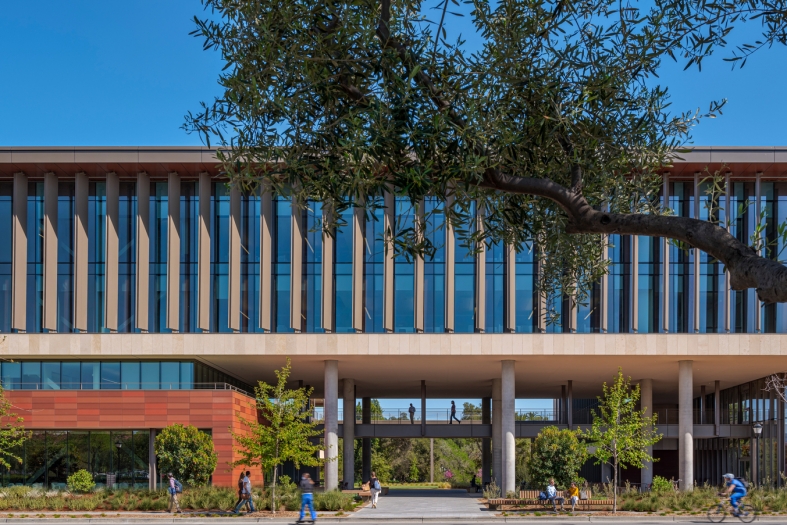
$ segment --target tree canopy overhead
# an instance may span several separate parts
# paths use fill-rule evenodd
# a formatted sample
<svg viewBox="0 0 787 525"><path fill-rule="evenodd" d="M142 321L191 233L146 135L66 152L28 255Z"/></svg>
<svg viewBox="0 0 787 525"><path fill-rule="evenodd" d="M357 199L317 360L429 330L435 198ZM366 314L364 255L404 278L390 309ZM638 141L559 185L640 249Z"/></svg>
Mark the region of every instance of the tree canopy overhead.
<svg viewBox="0 0 787 525"><path fill-rule="evenodd" d="M653 0L646 2L611 0L400 0L203 0L208 14L196 18L195 35L222 54L226 66L218 79L224 94L186 117L185 128L222 147L219 157L227 174L244 188L292 195L299 206L316 199L335 209L324 225L327 232L342 221L340 212L350 207L375 207L384 191L408 198L416 211L415 225L392 233L392 247L398 255L430 254L434 249L424 231L443 227L444 220L429 220L439 212L469 246L494 242L511 243L519 250L536 248L540 291L549 297L567 293L584 302L593 283L608 270L602 254L609 234L664 236L701 249L722 262L730 273L732 289L756 288L763 302L787 301L787 270L775 260L764 258L717 223L673 216L658 202L659 173L690 140L690 129L704 116L717 116L724 102L711 102L707 114L673 112L667 91L655 78L662 61L675 59L695 68L721 46L734 66L741 65L757 49L787 40L787 6L784 0ZM745 22L757 26L760 37L731 47L734 28ZM473 29L463 36L454 37L455 10L470 17ZM435 199L444 206L423 206L424 199Z"/></svg>

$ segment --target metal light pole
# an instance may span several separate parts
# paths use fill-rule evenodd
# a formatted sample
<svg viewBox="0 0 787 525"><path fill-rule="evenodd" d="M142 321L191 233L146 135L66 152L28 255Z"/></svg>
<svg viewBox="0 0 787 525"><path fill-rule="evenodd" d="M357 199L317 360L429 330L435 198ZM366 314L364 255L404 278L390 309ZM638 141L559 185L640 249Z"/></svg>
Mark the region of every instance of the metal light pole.
<svg viewBox="0 0 787 525"><path fill-rule="evenodd" d="M117 484L118 483L120 467L120 463L121 451L122 443L119 438L114 442L118 452L117 457L117 461L115 477L115 484Z"/></svg>
<svg viewBox="0 0 787 525"><path fill-rule="evenodd" d="M756 439L755 440L752 452L752 481L757 485L759 485L759 466L760 444L759 442L763 427L760 422L756 422L752 428Z"/></svg>

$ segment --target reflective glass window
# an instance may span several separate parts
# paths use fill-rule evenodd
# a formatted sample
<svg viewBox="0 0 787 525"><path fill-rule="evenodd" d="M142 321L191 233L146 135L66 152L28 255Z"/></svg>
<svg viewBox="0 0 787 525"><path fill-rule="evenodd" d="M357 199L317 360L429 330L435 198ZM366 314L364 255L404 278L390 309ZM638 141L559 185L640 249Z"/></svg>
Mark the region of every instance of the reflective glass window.
<svg viewBox="0 0 787 525"><path fill-rule="evenodd" d="M58 274L57 279L57 331L63 333L73 331L73 303L74 223L75 187L74 182L66 181L60 181L58 186L57 233L58 240L57 261Z"/></svg>
<svg viewBox="0 0 787 525"><path fill-rule="evenodd" d="M320 202L309 201L302 213L304 243L302 247L303 253L302 259L303 263L302 274L302 303L301 307L302 331L312 333L321 333L325 331L322 325L322 238L323 234L322 221L322 206Z"/></svg>
<svg viewBox="0 0 787 525"><path fill-rule="evenodd" d="M256 332L261 331L259 327L260 321L259 301L260 293L260 230L261 200L259 196L253 194L241 196L241 223L240 228L241 250L241 258L240 262L241 274L241 332Z"/></svg>
<svg viewBox="0 0 787 525"><path fill-rule="evenodd" d="M121 385L120 370L120 362L100 362L101 384L101 389L120 389Z"/></svg>
<svg viewBox="0 0 787 525"><path fill-rule="evenodd" d="M137 207L136 182L120 182L119 187L118 230L119 253L118 280L118 332L136 332L136 263Z"/></svg>
<svg viewBox="0 0 787 525"><path fill-rule="evenodd" d="M179 364L180 368L180 389L192 389L194 381L194 364L189 362L182 362Z"/></svg>
<svg viewBox="0 0 787 525"><path fill-rule="evenodd" d="M106 182L91 181L89 185L88 208L88 300L87 332L105 332L104 307L105 295L104 288L105 282L106 244Z"/></svg>
<svg viewBox="0 0 787 525"><path fill-rule="evenodd" d="M763 182L761 190L762 194L762 204L765 214L764 219L769 249L767 253L768 257L784 262L787 257L787 248L778 231L780 225L787 223L787 183L781 182ZM763 331L774 333L787 333L787 306L783 303L763 305Z"/></svg>
<svg viewBox="0 0 787 525"><path fill-rule="evenodd" d="M44 195L43 182L28 182L27 220L27 235L28 239L26 317L27 333L42 332L43 299L43 255Z"/></svg>
<svg viewBox="0 0 787 525"><path fill-rule="evenodd" d="M505 265L505 261L504 257L505 247L500 243L495 244L487 243L485 257L486 257L485 272L485 332L490 333L503 333L505 294L504 285Z"/></svg>
<svg viewBox="0 0 787 525"><path fill-rule="evenodd" d="M704 252L700 252L699 256L700 272L699 332L706 333L717 333L724 328L724 314L723 291L725 287L725 278L723 266L719 261ZM701 220L710 221L724 225L726 220L723 202L714 202L711 195L712 185L707 182L701 182L698 196L699 200L698 209ZM725 198L721 194L720 199Z"/></svg>
<svg viewBox="0 0 787 525"><path fill-rule="evenodd" d="M0 332L11 332L12 301L12 249L13 215L12 201L13 189L13 182L0 182L0 246L6 247L0 253Z"/></svg>
<svg viewBox="0 0 787 525"><path fill-rule="evenodd" d="M532 333L535 329L537 325L537 302L536 291L534 251L532 245L525 245L515 254L516 274L515 293L516 325L515 329L517 333Z"/></svg>
<svg viewBox="0 0 787 525"><path fill-rule="evenodd" d="M61 362L61 389L80 389L81 381L80 362Z"/></svg>
<svg viewBox="0 0 787 525"><path fill-rule="evenodd" d="M335 252L334 283L335 305L335 332L340 333L349 333L354 332L352 324L352 303L353 299L352 280L352 265L354 222L354 208L349 208L342 213L341 220L342 224L336 229L334 242Z"/></svg>
<svg viewBox="0 0 787 525"><path fill-rule="evenodd" d="M670 332L686 333L694 331L694 320L692 315L694 303L694 250L680 247L670 244L670 254L669 258L670 268L670 297L669 314L670 318L669 327ZM693 181L689 182L673 182L669 200L671 209L676 216L694 217Z"/></svg>
<svg viewBox="0 0 787 525"><path fill-rule="evenodd" d="M136 390L140 388L140 362L121 362L121 389L128 390Z"/></svg>
<svg viewBox="0 0 787 525"><path fill-rule="evenodd" d="M159 389L161 387L160 374L160 362L141 362L141 388L149 390Z"/></svg>
<svg viewBox="0 0 787 525"><path fill-rule="evenodd" d="M211 202L211 273L212 283L211 306L211 332L230 332L228 317L229 311L228 301L229 271L229 227L230 205L230 193L226 183L222 182L213 183L213 194Z"/></svg>
<svg viewBox="0 0 787 525"><path fill-rule="evenodd" d="M366 213L364 240L364 332L371 333L384 333L383 319L384 301L384 262L385 250L384 227L384 200L381 196L372 199Z"/></svg>
<svg viewBox="0 0 787 525"><path fill-rule="evenodd" d="M441 333L445 331L445 272L446 228L442 202L433 197L424 199L424 216L426 223L425 237L428 238L435 252L431 254L425 254L424 259L424 332L429 333Z"/></svg>
<svg viewBox="0 0 787 525"><path fill-rule="evenodd" d="M42 389L47 390L57 390L61 389L61 363L58 361L54 362L42 362Z"/></svg>
<svg viewBox="0 0 787 525"><path fill-rule="evenodd" d="M21 370L22 376L21 384L23 389L32 390L37 390L41 388L41 362L22 362L22 366Z"/></svg>
<svg viewBox="0 0 787 525"><path fill-rule="evenodd" d="M414 313L415 291L415 284L414 280L415 270L414 260L403 255L394 257L394 331L402 333L415 333L414 325L415 319ZM394 213L395 220L394 225L396 235L411 235L414 230L415 209L409 199L404 197L396 197ZM389 250L393 248L389 246Z"/></svg>
<svg viewBox="0 0 787 525"><path fill-rule="evenodd" d="M608 250L609 258L608 293L608 332L613 333L625 333L630 331L631 327L631 261L632 245L630 236L609 235L609 246Z"/></svg>
<svg viewBox="0 0 787 525"><path fill-rule="evenodd" d="M197 181L181 181L180 210L180 290L179 331L186 333L197 331L198 311L198 253L199 231L199 205Z"/></svg>
<svg viewBox="0 0 787 525"><path fill-rule="evenodd" d="M468 245L467 239L460 237L459 232L455 232L456 239L455 246L455 332L471 333L475 331L475 278L477 258L474 253L473 247ZM467 211L471 217L475 217L475 203L472 203Z"/></svg>
<svg viewBox="0 0 787 525"><path fill-rule="evenodd" d="M274 212L273 239L274 252L272 264L273 276L273 290L274 294L273 305L273 321L276 332L292 332L293 330L290 325L290 290L292 223L291 199L279 196L274 199Z"/></svg>
<svg viewBox="0 0 787 525"><path fill-rule="evenodd" d="M180 368L179 363L175 362L161 362L161 379L162 389L169 389L174 390L180 388L180 380L179 376Z"/></svg>
<svg viewBox="0 0 787 525"><path fill-rule="evenodd" d="M3 362L1 372L3 389L17 389L21 388L21 363L17 362Z"/></svg>
<svg viewBox="0 0 787 525"><path fill-rule="evenodd" d="M661 280L660 263L661 239L652 237L638 236L638 244L638 333L652 333L660 331L660 318L662 310L660 306L661 292Z"/></svg>
<svg viewBox="0 0 787 525"><path fill-rule="evenodd" d="M168 235L168 182L151 182L150 203L149 239L150 243L149 308L149 332L154 333L167 332L166 326L167 259L168 247L167 243Z"/></svg>
<svg viewBox="0 0 787 525"><path fill-rule="evenodd" d="M100 380L100 363L94 362L83 362L81 365L81 388L86 389L99 390L101 385Z"/></svg>
<svg viewBox="0 0 787 525"><path fill-rule="evenodd" d="M730 218L731 224L731 233L741 242L748 245L758 219L754 204L756 200L755 182L732 182ZM733 330L737 333L755 332L755 310L757 306L756 296L754 290L733 290L731 294L731 312L733 319Z"/></svg>

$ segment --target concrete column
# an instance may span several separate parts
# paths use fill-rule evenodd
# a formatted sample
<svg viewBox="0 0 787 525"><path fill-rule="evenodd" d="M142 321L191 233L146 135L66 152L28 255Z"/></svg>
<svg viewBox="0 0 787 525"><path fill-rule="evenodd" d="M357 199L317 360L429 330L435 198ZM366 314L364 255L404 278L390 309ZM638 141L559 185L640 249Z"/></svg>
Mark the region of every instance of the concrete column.
<svg viewBox="0 0 787 525"><path fill-rule="evenodd" d="M721 400L720 399L720 381L716 380L714 384L715 391L714 392L714 416L715 434L717 437L720 433Z"/></svg>
<svg viewBox="0 0 787 525"><path fill-rule="evenodd" d="M179 331L180 321L180 279L181 249L180 223L181 179L178 173L173 172L168 175L168 236L167 243L168 247L167 272L166 327L175 332Z"/></svg>
<svg viewBox="0 0 787 525"><path fill-rule="evenodd" d="M303 325L302 310L302 289L304 237L303 209L294 197L291 202L291 251L290 274L290 326L296 333L300 333Z"/></svg>
<svg viewBox="0 0 787 525"><path fill-rule="evenodd" d="M515 387L514 360L507 360L502 362L501 386L502 408L502 443L503 481L502 492L504 497L508 492L516 491L515 463L516 455L515 428Z"/></svg>
<svg viewBox="0 0 787 525"><path fill-rule="evenodd" d="M334 270L335 256L334 237L328 234L323 227L322 236L321 286L322 287L321 308L321 326L328 334L334 331L334 314L335 306L333 284L334 286ZM323 214L323 225L331 222L333 215L332 205L328 202L324 202L322 210Z"/></svg>
<svg viewBox="0 0 787 525"><path fill-rule="evenodd" d="M679 383L678 387L679 393L679 474L681 481L680 486L681 490L692 491L694 485L693 460L693 361L679 361Z"/></svg>
<svg viewBox="0 0 787 525"><path fill-rule="evenodd" d="M636 235L630 236L632 249L631 264L631 281L632 285L631 290L631 331L634 333L638 333L638 279L639 275L638 260L638 236Z"/></svg>
<svg viewBox="0 0 787 525"><path fill-rule="evenodd" d="M662 240L662 305L662 331L667 334L670 330L669 321L669 283L670 271L669 254L670 248L669 239L665 237ZM664 209L669 207L669 173L663 174L663 188L662 190L663 204Z"/></svg>
<svg viewBox="0 0 787 525"><path fill-rule="evenodd" d="M73 327L75 331L87 331L88 293L88 217L89 181L85 172L75 174L74 229L73 304ZM103 308L105 305L90 305L94 308Z"/></svg>
<svg viewBox="0 0 787 525"><path fill-rule="evenodd" d="M762 172L757 172L755 180L755 207L754 211L755 215L755 220L758 226L762 225L762 222L760 214L762 209L762 195L761 184ZM762 333L762 303L757 295L755 293L755 309L754 313L755 331L757 333ZM764 247L757 252L762 256L766 256L764 252Z"/></svg>
<svg viewBox="0 0 787 525"><path fill-rule="evenodd" d="M492 477L498 486L502 486L502 404L502 390L501 379L497 378L492 380Z"/></svg>
<svg viewBox="0 0 787 525"><path fill-rule="evenodd" d="M693 268L693 280L694 284L693 297L693 315L694 333L700 333L700 270L701 266L700 261L700 250L694 247L693 252L694 263ZM694 178L694 218L699 220L700 216L700 184L699 173L695 171Z"/></svg>
<svg viewBox="0 0 787 525"><path fill-rule="evenodd" d="M57 328L57 257L58 243L57 230L58 208L58 179L54 173L46 173L44 177L44 213L43 236L43 305L42 328L46 331L56 332Z"/></svg>
<svg viewBox="0 0 787 525"><path fill-rule="evenodd" d="M230 191L230 205L229 228L229 254L228 305L228 326L234 332L239 332L241 327L241 249L241 191L238 185L233 185Z"/></svg>
<svg viewBox="0 0 787 525"><path fill-rule="evenodd" d="M430 438L430 483L434 483L434 438Z"/></svg>
<svg viewBox="0 0 787 525"><path fill-rule="evenodd" d="M425 325L425 262L422 253L414 256L414 328L417 333L423 333ZM420 200L416 208L416 217L415 226L418 240L423 240L425 227L424 220L424 201Z"/></svg>
<svg viewBox="0 0 787 525"><path fill-rule="evenodd" d="M149 285L150 275L149 271L150 261L149 211L150 207L150 180L148 174L142 172L138 174L137 185L137 217L136 290L136 327L144 333L148 331L149 325Z"/></svg>
<svg viewBox="0 0 787 525"><path fill-rule="evenodd" d="M445 290L445 333L454 333L455 320L455 238L453 225L446 221L445 226L445 250L444 248L445 272L444 282ZM450 191L446 197L445 206L448 209L454 205L454 198Z"/></svg>
<svg viewBox="0 0 787 525"><path fill-rule="evenodd" d="M116 332L118 327L119 255L119 237L118 233L119 221L119 179L117 173L111 172L106 174L106 204L105 259L106 263L105 268L104 285L105 295L104 314L105 326L111 332Z"/></svg>
<svg viewBox="0 0 787 525"><path fill-rule="evenodd" d="M364 322L364 296L363 292L364 284L363 278L364 276L365 257L364 244L364 228L365 216L364 209L359 207L354 209L353 218L353 246L352 269L352 325L354 330L358 333L363 332Z"/></svg>
<svg viewBox="0 0 787 525"><path fill-rule="evenodd" d="M149 453L148 457L149 467L149 490L156 490L157 480L157 467L155 451L155 445L156 429L149 429Z"/></svg>
<svg viewBox="0 0 787 525"><path fill-rule="evenodd" d="M640 400L641 404L641 409L644 410L644 416L648 418L652 417L652 379L642 379L640 382L640 390L641 396ZM643 486L652 484L653 476L653 463L649 461L643 463L644 467L641 470L641 482ZM648 455L652 456L653 452L653 446L648 446L647 451Z"/></svg>
<svg viewBox="0 0 787 525"><path fill-rule="evenodd" d="M350 489L354 488L354 456L355 434L355 384L353 379L345 378L343 382L343 455L343 489Z"/></svg>
<svg viewBox="0 0 787 525"><path fill-rule="evenodd" d="M729 333L731 330L731 289L729 272L725 272L724 303L724 318L725 332ZM724 212L725 222L728 222L731 214L731 191L730 174L728 171L725 175L725 181ZM732 231L729 223L726 227L728 232Z"/></svg>
<svg viewBox="0 0 787 525"><path fill-rule="evenodd" d="M371 438L365 437L362 441L362 483L370 481L371 475ZM371 424L371 398L365 396L362 400L362 424L366 425Z"/></svg>
<svg viewBox="0 0 787 525"><path fill-rule="evenodd" d="M325 464L324 468L325 474L325 490L330 491L338 488L338 360L326 360L324 374L324 420Z"/></svg>
<svg viewBox="0 0 787 525"><path fill-rule="evenodd" d="M491 481L491 465L492 461L491 446L491 438L482 438L482 485ZM482 424L487 425L491 423L491 397L484 397L482 400Z"/></svg>
<svg viewBox="0 0 787 525"><path fill-rule="evenodd" d="M421 379L421 435L422 437L426 435L426 381Z"/></svg>
<svg viewBox="0 0 787 525"><path fill-rule="evenodd" d="M198 203L199 215L198 250L198 316L197 325L200 330L207 332L210 327L210 234L211 219L210 211L212 188L210 173L202 172L199 176L199 199Z"/></svg>
<svg viewBox="0 0 787 525"><path fill-rule="evenodd" d="M698 424L705 424L705 413L707 408L705 400L706 392L705 385L701 385L700 390L699 407L700 411Z"/></svg>
<svg viewBox="0 0 787 525"><path fill-rule="evenodd" d="M516 251L513 244L505 245L504 278L504 332L515 333L516 329Z"/></svg>
<svg viewBox="0 0 787 525"><path fill-rule="evenodd" d="M26 331L27 266L27 246L28 240L27 223L28 177L22 172L14 174L12 205L13 212L12 255L12 301L13 305L12 312L12 329L22 333Z"/></svg>
<svg viewBox="0 0 787 525"><path fill-rule="evenodd" d="M384 216L384 232L385 246L383 262L384 284L383 289L383 327L386 332L391 333L394 329L394 241L396 225L395 218L395 207L396 205L394 193L386 192L384 196L384 203L385 207Z"/></svg>
<svg viewBox="0 0 787 525"><path fill-rule="evenodd" d="M475 288L475 333L484 333L485 329L486 311L486 241L476 245L479 251L476 255ZM484 228L483 217L485 211L482 206L477 206L476 225L477 231L483 232Z"/></svg>

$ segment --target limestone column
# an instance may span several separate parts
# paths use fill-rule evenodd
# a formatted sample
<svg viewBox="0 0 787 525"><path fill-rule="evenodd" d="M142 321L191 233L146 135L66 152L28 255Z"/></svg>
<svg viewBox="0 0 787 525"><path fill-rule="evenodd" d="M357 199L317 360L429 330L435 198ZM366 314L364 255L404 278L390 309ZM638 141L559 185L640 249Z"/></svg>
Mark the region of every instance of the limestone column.
<svg viewBox="0 0 787 525"><path fill-rule="evenodd" d="M693 490L694 481L693 464L693 396L693 361L679 361L679 475L681 480L680 485L681 490L688 491Z"/></svg>
<svg viewBox="0 0 787 525"><path fill-rule="evenodd" d="M644 414L646 418L652 417L652 379L643 379L640 381L641 403L641 409L644 410ZM646 485L651 485L653 478L653 462L643 462L644 468L641 469L641 483L643 487ZM652 456L653 452L653 446L648 446L647 451L648 455Z"/></svg>
<svg viewBox="0 0 787 525"><path fill-rule="evenodd" d="M58 179L54 173L46 173L44 177L44 212L43 235L43 296L42 327L45 332L57 332L57 286L58 264L57 260L58 242L57 222L58 218Z"/></svg>
<svg viewBox="0 0 787 525"><path fill-rule="evenodd" d="M482 485L491 481L491 465L492 461L491 452L491 438L482 438L482 475L481 477ZM482 399L482 424L489 425L491 421L491 397L486 397Z"/></svg>
<svg viewBox="0 0 787 525"><path fill-rule="evenodd" d="M325 475L325 490L330 491L338 488L338 372L338 360L326 360L324 374L324 419L325 463L324 467Z"/></svg>
<svg viewBox="0 0 787 525"><path fill-rule="evenodd" d="M365 436L362 440L362 483L370 480L371 476L371 438ZM367 425L371 424L371 398L365 396L362 400L362 424Z"/></svg>
<svg viewBox="0 0 787 525"><path fill-rule="evenodd" d="M12 328L18 332L25 332L27 328L26 318L27 278L27 257L28 243L27 220L28 182L27 176L23 173L14 173L12 207L13 212L12 233L12 305Z"/></svg>
<svg viewBox="0 0 787 525"><path fill-rule="evenodd" d="M501 379L496 378L492 380L492 473L491 477L500 488L502 485L502 422Z"/></svg>
<svg viewBox="0 0 787 525"><path fill-rule="evenodd" d="M148 456L149 478L149 490L156 491L157 479L157 475L155 445L156 429L149 429L149 452Z"/></svg>
<svg viewBox="0 0 787 525"><path fill-rule="evenodd" d="M354 489L354 458L355 430L355 384L353 379L345 378L343 388L343 484L342 489Z"/></svg>
<svg viewBox="0 0 787 525"><path fill-rule="evenodd" d="M503 483L501 490L503 496L516 490L515 465L516 446L515 441L515 387L514 364L513 360L502 361L501 387L502 407L501 427L502 437L502 451Z"/></svg>

